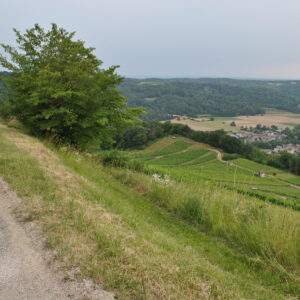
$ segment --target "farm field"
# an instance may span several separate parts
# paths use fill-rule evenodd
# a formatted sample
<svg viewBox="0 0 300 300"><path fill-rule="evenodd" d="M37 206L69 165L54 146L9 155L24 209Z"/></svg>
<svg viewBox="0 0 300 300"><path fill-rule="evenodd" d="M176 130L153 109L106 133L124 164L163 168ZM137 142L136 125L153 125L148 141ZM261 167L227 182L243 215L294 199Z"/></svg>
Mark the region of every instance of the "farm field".
<svg viewBox="0 0 300 300"><path fill-rule="evenodd" d="M180 121L178 118L171 120L172 123L178 123L187 125L191 127L192 129L202 131L211 131L220 129L224 129L226 131L240 131L240 127L254 127L258 124L264 125L268 127L275 125L283 129L287 127L291 128L299 124L300 124L300 114L296 114L288 112L277 110L267 110L267 113L264 115L246 116L230 117L214 117L214 121L210 121L208 116L200 116L194 119L184 117L180 117ZM236 124L236 127L229 125L233 120Z"/></svg>
<svg viewBox="0 0 300 300"><path fill-rule="evenodd" d="M142 161L154 172L168 174L173 178L193 184L208 182L212 182L216 185L239 190L244 193L255 194L260 198L284 205L291 206L300 210L300 177L275 168L263 165L244 159L237 159L227 162L218 159L217 154L218 150L207 145L198 143L181 137L175 139L168 137L153 144L148 148L143 151L135 152L130 154L132 158ZM256 176L256 173L262 170L265 172L266 176L262 177Z"/></svg>

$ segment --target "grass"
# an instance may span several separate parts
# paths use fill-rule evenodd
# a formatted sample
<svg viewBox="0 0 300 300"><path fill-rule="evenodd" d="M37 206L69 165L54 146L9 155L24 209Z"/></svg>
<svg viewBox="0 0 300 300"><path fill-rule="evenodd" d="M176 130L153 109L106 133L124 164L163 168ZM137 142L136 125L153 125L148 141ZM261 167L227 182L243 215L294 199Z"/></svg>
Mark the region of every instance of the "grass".
<svg viewBox="0 0 300 300"><path fill-rule="evenodd" d="M300 211L300 200L299 191L296 185L300 184L300 177L275 168L253 162L242 158L231 161L232 164L222 162L216 159L216 154L211 147L185 139L184 141L190 143L190 146L183 152L157 156L155 153L163 153L165 148L169 149L174 141L170 137L151 145L152 149L150 148L130 154L132 158L144 161L152 172L165 173L170 175L179 180L183 180L189 183L200 183L204 181L208 181L228 186L234 186L239 192L254 195L254 193L262 200L293 208ZM261 178L254 175L260 170L266 171L267 177ZM205 150L205 152L198 152L192 149Z"/></svg>
<svg viewBox="0 0 300 300"><path fill-rule="evenodd" d="M225 122L227 121L225 120L206 121L201 122L199 121L187 120L185 120L181 123L184 124L189 125L202 128L207 128L207 130L216 130L223 129L226 131L238 131L240 130L239 126L231 126Z"/></svg>
<svg viewBox="0 0 300 300"><path fill-rule="evenodd" d="M268 259L277 260L277 263L299 270L300 264L299 258L300 254L300 241L299 228L296 228L300 225L299 214L300 213L270 205L264 204L250 197L242 197L233 191L229 192L224 190L221 186L207 184L198 186L181 183L153 184L147 175L142 181L140 175L124 173L127 171L118 170L119 173L125 182L143 183L149 190L144 190L143 193L147 193L152 200L157 202L173 212L194 223L204 225L206 229L215 234L226 238L234 244L238 244L246 250L253 254L260 254ZM287 231L283 235L279 237L281 230ZM295 257L293 261L288 261L291 257ZM289 251L294 252L290 257ZM284 252L288 255L284 258ZM282 239L284 236L284 243Z"/></svg>
<svg viewBox="0 0 300 300"><path fill-rule="evenodd" d="M233 120L231 121L238 120L240 119L236 117L214 117L214 120L219 121L228 121Z"/></svg>
<svg viewBox="0 0 300 300"><path fill-rule="evenodd" d="M289 122L285 122L281 123L281 124L294 127L300 124Z"/></svg>
<svg viewBox="0 0 300 300"><path fill-rule="evenodd" d="M264 170L268 175L273 176L274 180L279 179L293 184L300 185L300 177L286 172L282 170L278 169L268 166L260 164L255 162L240 158L240 159L233 160L235 164L242 167L253 171L256 172L260 170Z"/></svg>
<svg viewBox="0 0 300 300"><path fill-rule="evenodd" d="M201 164L209 161L217 159L216 158L216 154L217 153L213 152L210 151L205 154L191 161L189 161L183 164L184 166L188 166Z"/></svg>
<svg viewBox="0 0 300 300"><path fill-rule="evenodd" d="M158 156L162 155L166 155L174 153L185 150L192 144L185 141L181 140L178 141L176 141L168 146L162 149L158 150L153 153L153 155Z"/></svg>
<svg viewBox="0 0 300 300"><path fill-rule="evenodd" d="M177 153L152 160L149 162L153 165L177 165L189 162L198 158L198 157L203 155L208 152L208 150L202 149L193 149L195 150L184 151L186 152Z"/></svg>
<svg viewBox="0 0 300 300"><path fill-rule="evenodd" d="M0 127L0 173L23 200L19 210L26 220L36 220L43 225L48 247L56 250L57 258L63 260L67 267L80 267L82 277L90 277L116 293L120 299L266 299L297 299L299 292L299 215L291 210L264 204L252 197L242 196L234 191L223 190L221 186L204 182L196 186L185 182L180 183L172 181L170 185L154 181L150 176L125 169L105 168L92 158L72 151L54 149L13 129Z"/></svg>

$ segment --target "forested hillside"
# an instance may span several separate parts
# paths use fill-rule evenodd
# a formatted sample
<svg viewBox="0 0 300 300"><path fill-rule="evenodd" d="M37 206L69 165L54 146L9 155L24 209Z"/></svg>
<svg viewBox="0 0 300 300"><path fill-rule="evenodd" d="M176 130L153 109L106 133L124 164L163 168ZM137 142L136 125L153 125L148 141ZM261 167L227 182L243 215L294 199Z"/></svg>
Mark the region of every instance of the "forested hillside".
<svg viewBox="0 0 300 300"><path fill-rule="evenodd" d="M171 115L187 115L194 117L199 114L208 114L222 116L251 115L264 113L264 108L273 108L296 112L300 112L300 81L270 81L248 80L220 79L207 79L202 79L127 79L119 86L128 100L129 106L136 107L145 107L149 113L144 118L148 120L158 120L169 119Z"/></svg>

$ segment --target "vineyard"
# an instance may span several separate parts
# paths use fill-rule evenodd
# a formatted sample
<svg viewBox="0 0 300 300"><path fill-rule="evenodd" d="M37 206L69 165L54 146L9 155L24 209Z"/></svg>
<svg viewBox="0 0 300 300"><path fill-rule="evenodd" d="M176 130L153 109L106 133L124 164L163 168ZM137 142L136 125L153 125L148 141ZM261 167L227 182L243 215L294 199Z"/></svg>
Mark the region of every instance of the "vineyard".
<svg viewBox="0 0 300 300"><path fill-rule="evenodd" d="M153 172L167 174L176 179L195 184L206 182L211 182L225 188L234 189L244 194L248 194L270 202L300 210L300 177L281 170L240 158L228 162L218 158L217 153L223 154L216 149L181 137L167 137L153 144L143 151L132 152L130 157L144 162ZM264 177L257 176L260 171L264 173Z"/></svg>

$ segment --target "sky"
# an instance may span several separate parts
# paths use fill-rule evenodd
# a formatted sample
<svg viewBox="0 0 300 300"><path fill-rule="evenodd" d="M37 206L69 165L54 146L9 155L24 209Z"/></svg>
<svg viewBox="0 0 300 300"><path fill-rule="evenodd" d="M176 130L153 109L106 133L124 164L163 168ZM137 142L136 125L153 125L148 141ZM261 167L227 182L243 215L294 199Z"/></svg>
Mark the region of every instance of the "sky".
<svg viewBox="0 0 300 300"><path fill-rule="evenodd" d="M55 23L69 31L76 31L76 38L85 41L87 46L96 47L95 55L103 61L104 68L114 65L120 65L118 72L123 76L139 78L152 77L170 78L179 77L220 77L241 78L300 79L300 0L294 0L8 0L0 0L0 43L15 45L15 38L12 28L16 28L22 32L37 23L48 29L50 24Z"/></svg>

